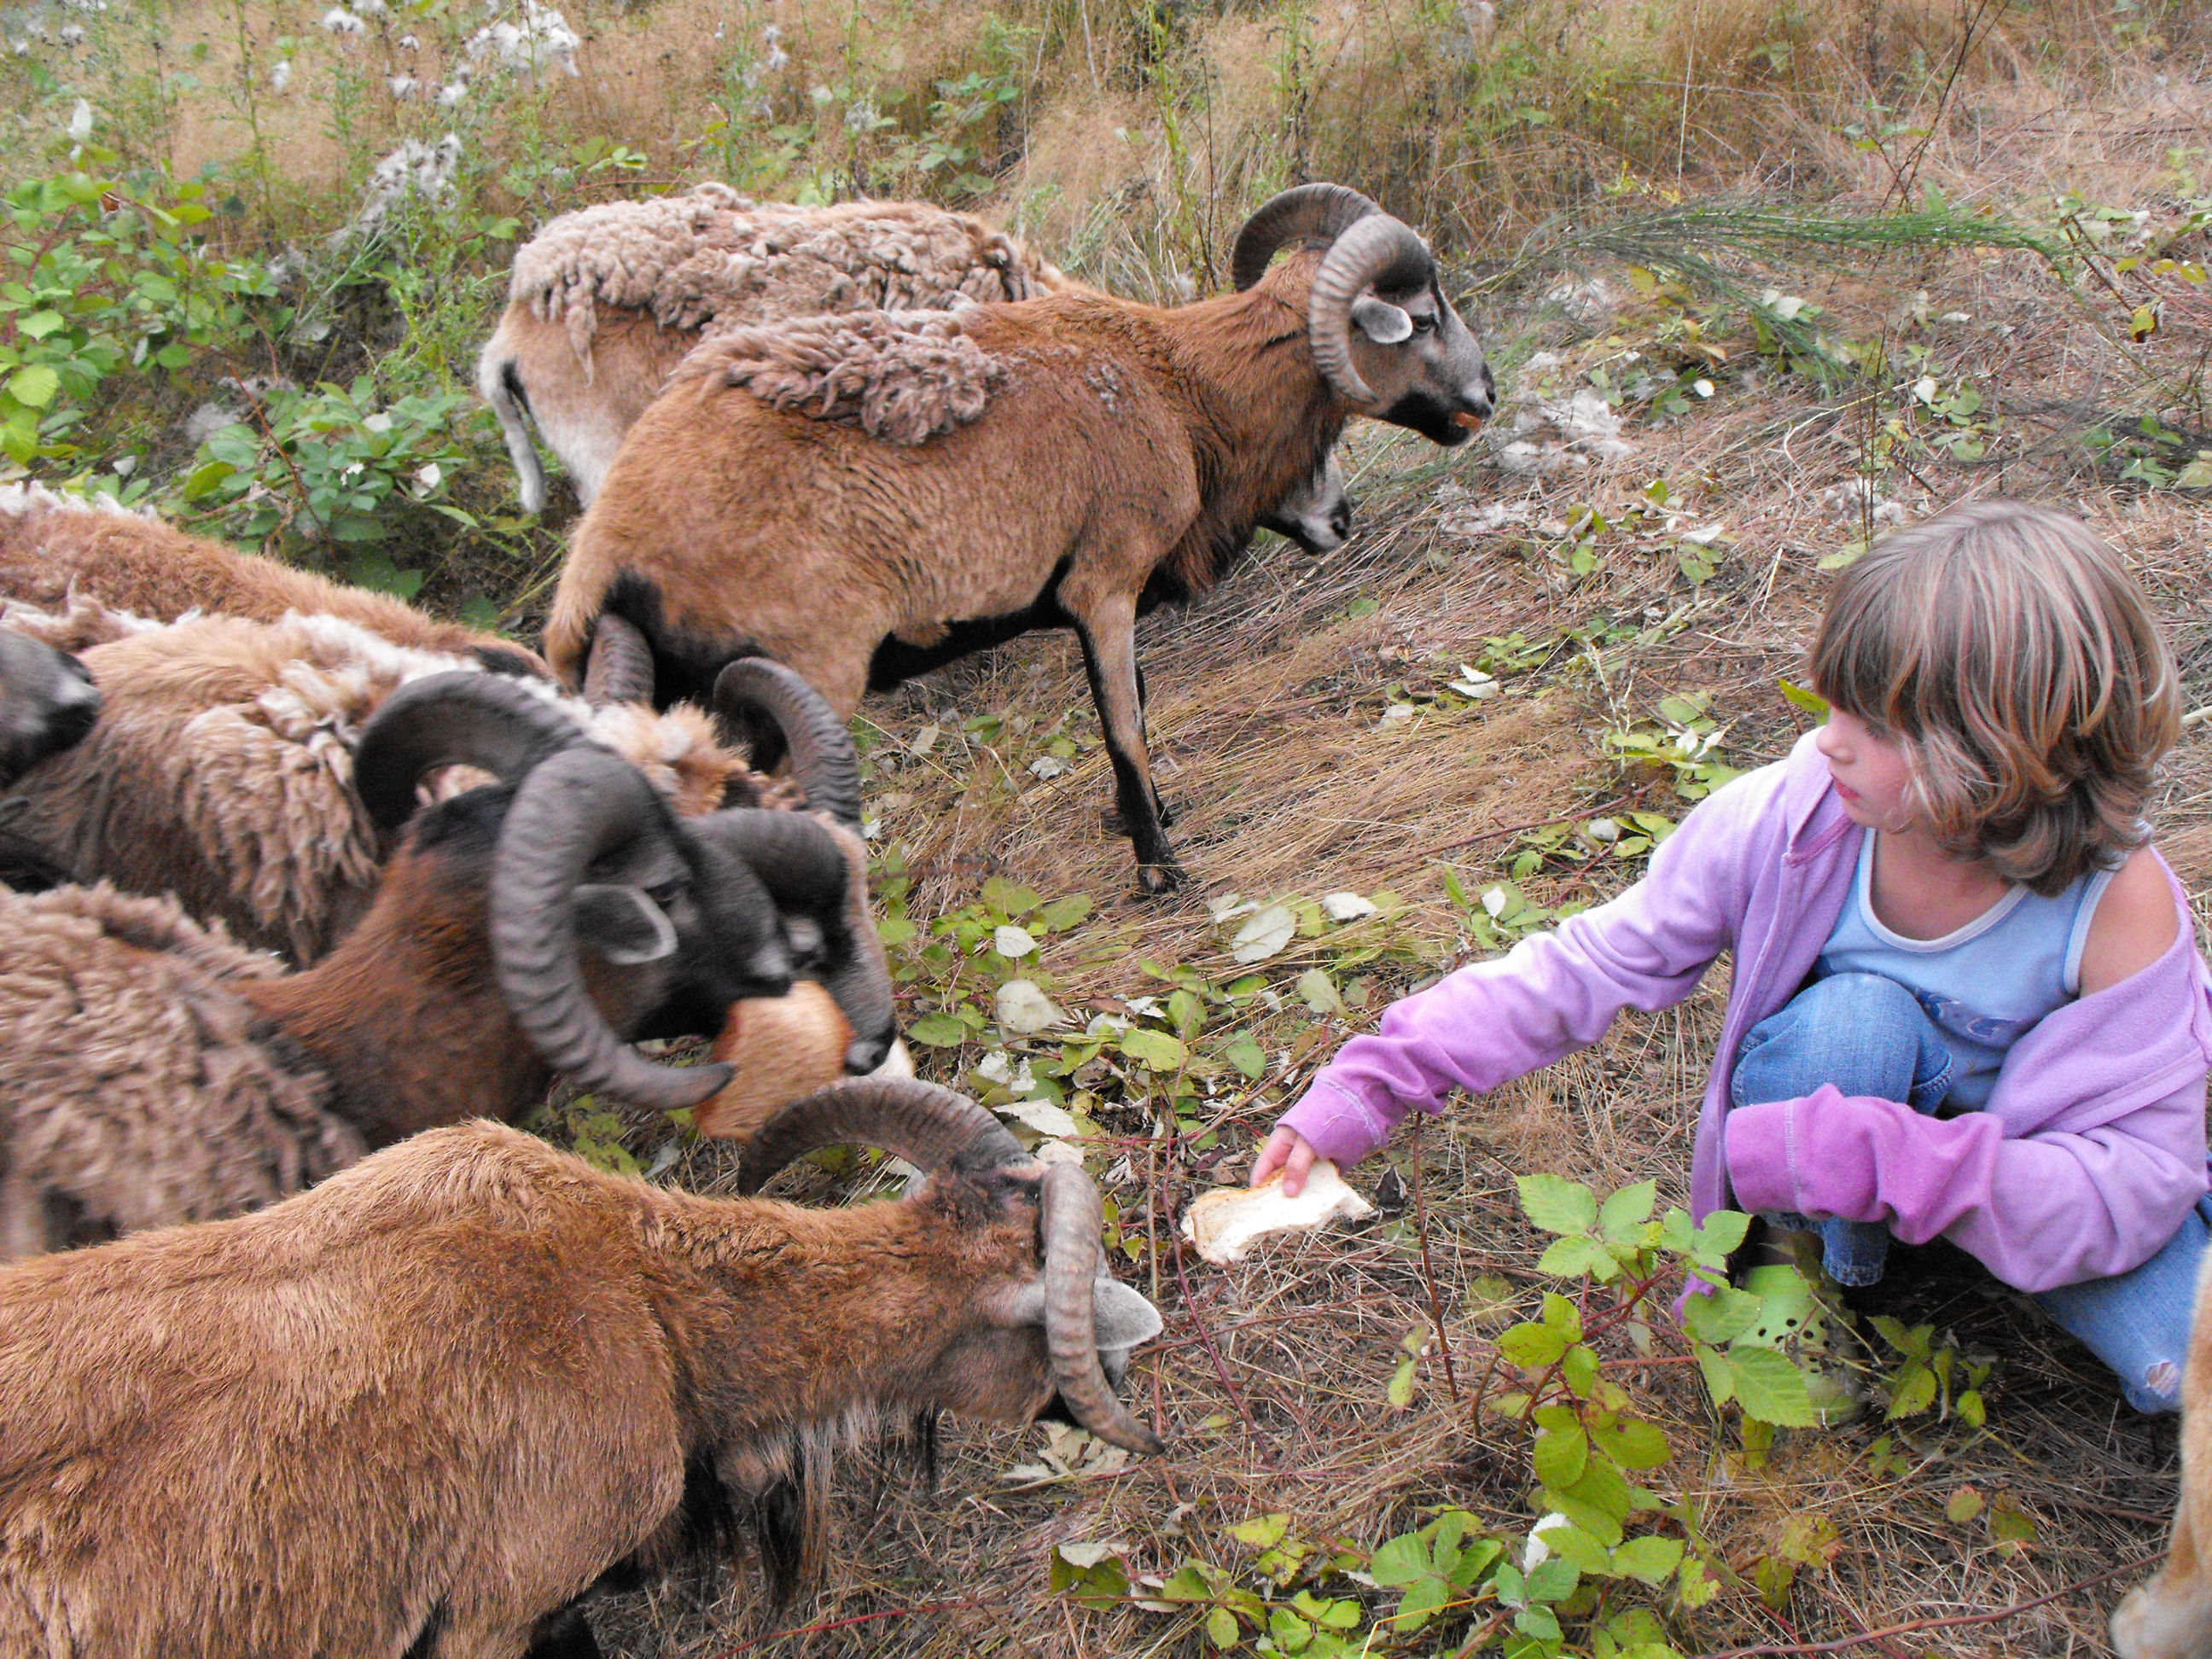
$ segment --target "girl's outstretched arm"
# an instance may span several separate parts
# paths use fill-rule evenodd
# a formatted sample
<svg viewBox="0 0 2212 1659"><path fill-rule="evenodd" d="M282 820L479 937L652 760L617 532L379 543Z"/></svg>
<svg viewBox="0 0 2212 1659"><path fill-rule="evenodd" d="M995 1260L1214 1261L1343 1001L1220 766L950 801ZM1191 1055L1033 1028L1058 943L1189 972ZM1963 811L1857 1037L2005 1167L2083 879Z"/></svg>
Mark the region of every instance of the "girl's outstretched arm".
<svg viewBox="0 0 2212 1659"><path fill-rule="evenodd" d="M1352 1038L1286 1114L1255 1166L1255 1179L1320 1156L1348 1166L1377 1148L1409 1109L1435 1111L1455 1087L1483 1092L1597 1040L1621 1009L1668 1007L1690 994L1717 957L1734 942L1754 881L1779 866L1788 832L1777 805L1785 768L1776 764L1739 778L1698 805L1653 854L1646 877L1615 899L1522 941L1505 956L1472 963L1386 1010L1377 1032Z"/></svg>

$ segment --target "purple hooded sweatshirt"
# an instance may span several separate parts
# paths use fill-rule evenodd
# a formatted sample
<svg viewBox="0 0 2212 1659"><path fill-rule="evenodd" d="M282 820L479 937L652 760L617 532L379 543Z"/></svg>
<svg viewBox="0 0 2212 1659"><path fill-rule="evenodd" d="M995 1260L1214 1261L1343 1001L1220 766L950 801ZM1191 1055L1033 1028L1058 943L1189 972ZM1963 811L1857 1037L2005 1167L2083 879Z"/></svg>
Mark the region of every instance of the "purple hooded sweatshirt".
<svg viewBox="0 0 2212 1659"><path fill-rule="evenodd" d="M1484 1092L1596 1041L1623 1007L1655 1011L1684 1000L1724 950L1735 964L1724 1026L1695 1137L1690 1190L1698 1217L1725 1206L1882 1222L1909 1243L1948 1237L2010 1285L2032 1291L2126 1272L2164 1245L2207 1186L2206 1077L2212 1048L2212 985L2186 923L2165 956L2125 981L2057 1008L2016 1041L1985 1109L1948 1119L1922 1117L1902 1103L1822 1088L1807 1097L1728 1110L1734 1059L1752 1027L1788 1003L1803 984L1851 891L1860 840L1809 733L1785 760L1740 777L1702 803L1652 855L1647 877L1624 894L1389 1006L1376 1033L1352 1038L1283 1119L1322 1156L1347 1165L1378 1148L1409 1109L1435 1113L1454 1087Z"/></svg>

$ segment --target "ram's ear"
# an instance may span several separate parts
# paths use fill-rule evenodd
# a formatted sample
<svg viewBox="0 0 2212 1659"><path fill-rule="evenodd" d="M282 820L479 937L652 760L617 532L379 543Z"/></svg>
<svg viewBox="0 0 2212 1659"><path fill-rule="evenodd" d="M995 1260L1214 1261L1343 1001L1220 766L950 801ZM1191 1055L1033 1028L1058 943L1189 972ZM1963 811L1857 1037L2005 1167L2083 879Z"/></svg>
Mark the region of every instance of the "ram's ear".
<svg viewBox="0 0 2212 1659"><path fill-rule="evenodd" d="M1367 337L1378 343L1389 344L1404 342L1414 332L1411 314L1399 307L1370 296L1355 301L1351 308L1352 319Z"/></svg>
<svg viewBox="0 0 2212 1659"><path fill-rule="evenodd" d="M1093 1281L1094 1325L1097 1347L1105 1353L1124 1352L1160 1334L1163 1320L1154 1305L1139 1292L1109 1276L1102 1275ZM986 1307L994 1322L1006 1326L1042 1325L1045 1322L1044 1287L1041 1278L1005 1285L987 1299Z"/></svg>
<svg viewBox="0 0 2212 1659"><path fill-rule="evenodd" d="M574 891L575 922L578 938L603 959L616 966L634 966L661 960L675 953L678 943L674 926L659 906L638 887L624 884L584 884Z"/></svg>
<svg viewBox="0 0 2212 1659"><path fill-rule="evenodd" d="M1093 1282L1094 1324L1099 1349L1105 1352L1124 1352L1160 1334L1164 1320L1155 1306L1142 1294L1111 1277L1101 1276Z"/></svg>

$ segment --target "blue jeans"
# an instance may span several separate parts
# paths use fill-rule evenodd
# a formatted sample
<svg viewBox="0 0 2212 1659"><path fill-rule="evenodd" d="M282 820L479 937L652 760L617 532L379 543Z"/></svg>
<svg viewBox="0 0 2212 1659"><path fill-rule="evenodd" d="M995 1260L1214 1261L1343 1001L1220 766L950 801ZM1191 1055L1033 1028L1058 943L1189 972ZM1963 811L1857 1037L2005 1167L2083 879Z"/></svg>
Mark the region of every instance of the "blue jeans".
<svg viewBox="0 0 2212 1659"><path fill-rule="evenodd" d="M1845 973L1815 981L1752 1030L1741 1048L1730 1086L1731 1106L1802 1097L1826 1083L1845 1094L1899 1101L1923 1113L1934 1112L1949 1089L1953 1061L1937 1031L1909 989L1878 975ZM2114 1371L2135 1409L2150 1413L2177 1411L2194 1304L2197 1267L2212 1240L2212 1196L2187 1215L2174 1237L2148 1261L2127 1273L2037 1294L2037 1304ZM1821 1239L1824 1268L1839 1285L1869 1285L1881 1278L1891 1237L1885 1224L1782 1213L1765 1217L1772 1225L1815 1231Z"/></svg>

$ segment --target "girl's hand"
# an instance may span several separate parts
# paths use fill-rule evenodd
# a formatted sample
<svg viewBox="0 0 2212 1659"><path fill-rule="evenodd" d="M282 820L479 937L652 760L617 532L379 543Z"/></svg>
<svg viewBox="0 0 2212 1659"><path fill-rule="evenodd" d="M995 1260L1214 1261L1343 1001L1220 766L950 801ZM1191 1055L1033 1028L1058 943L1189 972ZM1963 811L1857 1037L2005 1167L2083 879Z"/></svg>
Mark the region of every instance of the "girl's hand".
<svg viewBox="0 0 2212 1659"><path fill-rule="evenodd" d="M1315 1149L1292 1128L1277 1127L1265 1144L1254 1164L1249 1184L1255 1188L1264 1183L1279 1168L1284 1170L1283 1192L1286 1197L1294 1197L1301 1191L1317 1154Z"/></svg>

